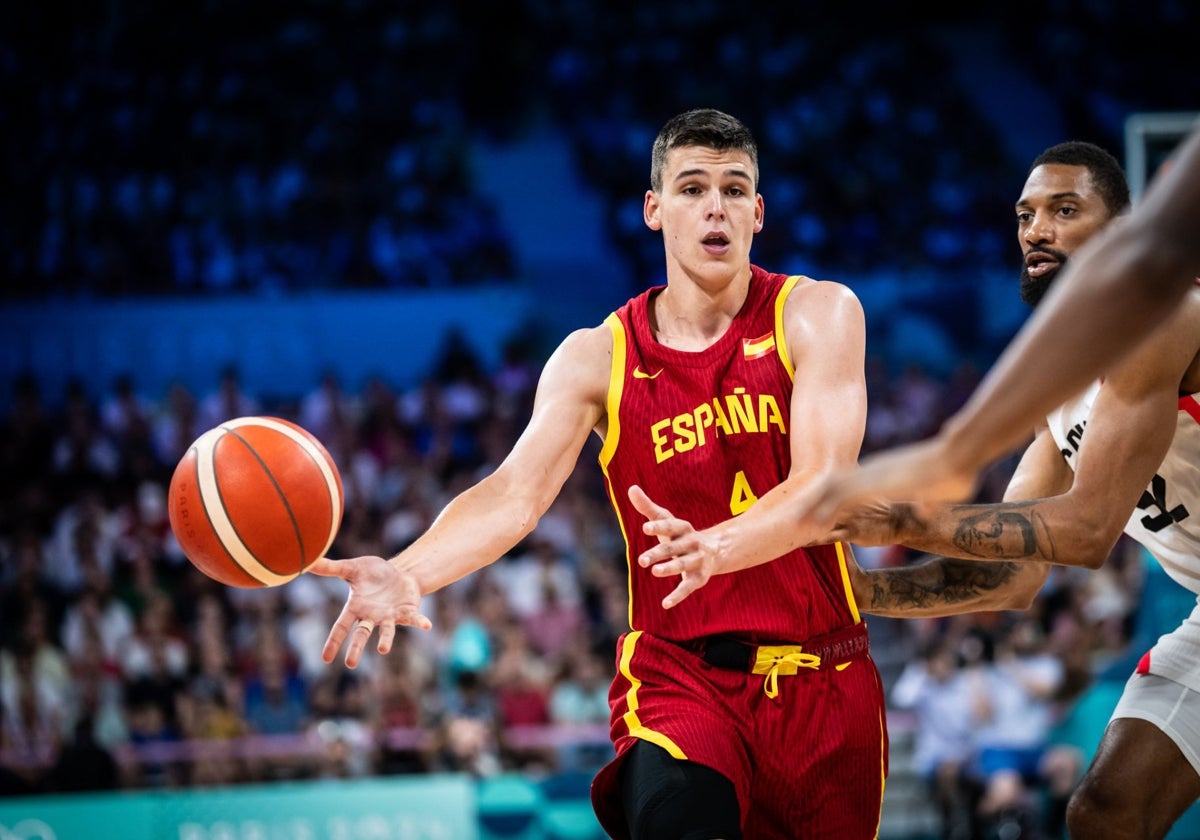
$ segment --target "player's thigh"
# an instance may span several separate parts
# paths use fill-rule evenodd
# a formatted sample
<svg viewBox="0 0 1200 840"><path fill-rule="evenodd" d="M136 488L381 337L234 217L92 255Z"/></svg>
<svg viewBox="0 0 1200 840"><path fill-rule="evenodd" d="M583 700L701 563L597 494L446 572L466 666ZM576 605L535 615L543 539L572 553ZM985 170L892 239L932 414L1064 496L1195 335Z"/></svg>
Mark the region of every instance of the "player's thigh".
<svg viewBox="0 0 1200 840"><path fill-rule="evenodd" d="M1146 673L1131 678L1102 739L1092 764L1073 797L1072 810L1076 819L1083 815L1101 815L1108 820L1142 820L1146 836L1161 836L1200 795L1200 694L1170 680Z"/></svg>
<svg viewBox="0 0 1200 840"><path fill-rule="evenodd" d="M1138 836L1148 838L1162 837L1200 794L1200 778L1172 740L1153 724L1139 719L1122 718L1112 721L1105 733L1092 764L1071 799L1071 820L1076 826L1083 820L1111 827L1120 825L1137 826Z"/></svg>

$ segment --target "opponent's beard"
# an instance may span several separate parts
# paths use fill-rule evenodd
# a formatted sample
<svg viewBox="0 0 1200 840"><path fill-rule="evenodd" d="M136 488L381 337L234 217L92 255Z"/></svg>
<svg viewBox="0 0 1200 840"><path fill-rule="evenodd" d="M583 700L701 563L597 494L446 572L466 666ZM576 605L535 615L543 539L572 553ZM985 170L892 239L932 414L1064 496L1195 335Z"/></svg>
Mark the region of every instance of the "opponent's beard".
<svg viewBox="0 0 1200 840"><path fill-rule="evenodd" d="M1048 291L1054 280L1067 264L1068 259L1066 254L1048 249L1041 249L1055 257L1059 261L1057 266L1038 277L1031 277L1026 266L1022 266L1020 277L1020 295L1022 300L1031 307L1036 307Z"/></svg>

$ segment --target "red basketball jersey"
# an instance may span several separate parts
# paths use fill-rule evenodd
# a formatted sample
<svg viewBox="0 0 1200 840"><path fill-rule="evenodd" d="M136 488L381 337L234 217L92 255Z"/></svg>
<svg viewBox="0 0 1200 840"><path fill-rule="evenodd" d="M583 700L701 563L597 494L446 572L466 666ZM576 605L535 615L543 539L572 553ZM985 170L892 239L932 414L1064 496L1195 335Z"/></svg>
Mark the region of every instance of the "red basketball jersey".
<svg viewBox="0 0 1200 840"><path fill-rule="evenodd" d="M783 307L788 295L800 278L770 273L753 266L747 299L724 336L704 351L689 352L663 346L652 336L647 307L662 287L647 290L605 319L613 334L613 360L608 393L608 431L599 459L627 545L631 628L678 641L725 633L760 642L798 642L859 621L840 544L797 550L776 560L733 574L714 576L707 585L667 612L660 602L678 583L678 578L658 578L636 564L637 556L658 542L642 532L643 517L628 500L627 489L636 482L653 499L700 530L741 513L786 478L790 469L789 432L804 435L803 417L793 432L790 409L793 369L783 331Z"/></svg>

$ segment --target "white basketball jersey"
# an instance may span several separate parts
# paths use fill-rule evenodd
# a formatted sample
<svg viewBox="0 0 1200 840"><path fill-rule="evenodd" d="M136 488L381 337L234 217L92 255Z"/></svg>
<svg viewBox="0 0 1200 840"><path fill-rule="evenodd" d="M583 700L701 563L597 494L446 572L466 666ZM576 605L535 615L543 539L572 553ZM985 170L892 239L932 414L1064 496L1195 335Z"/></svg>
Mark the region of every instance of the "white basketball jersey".
<svg viewBox="0 0 1200 840"><path fill-rule="evenodd" d="M1173 580L1192 592L1200 595L1200 403L1196 394L1180 397L1176 431L1169 450L1124 528L1125 533L1145 547ZM1162 637L1151 652L1147 663L1149 670L1200 691L1200 609L1199 605L1178 629ZM1078 451L1093 406L1102 384L1098 380L1083 393L1047 416L1049 430L1071 468L1075 470Z"/></svg>
<svg viewBox="0 0 1200 840"><path fill-rule="evenodd" d="M1175 436L1163 461L1124 528L1125 533L1147 548L1172 578L1190 591L1200 594L1200 404L1194 394L1180 398ZM1082 436L1101 385L1097 382L1080 395L1047 416L1049 429L1067 462L1074 470Z"/></svg>

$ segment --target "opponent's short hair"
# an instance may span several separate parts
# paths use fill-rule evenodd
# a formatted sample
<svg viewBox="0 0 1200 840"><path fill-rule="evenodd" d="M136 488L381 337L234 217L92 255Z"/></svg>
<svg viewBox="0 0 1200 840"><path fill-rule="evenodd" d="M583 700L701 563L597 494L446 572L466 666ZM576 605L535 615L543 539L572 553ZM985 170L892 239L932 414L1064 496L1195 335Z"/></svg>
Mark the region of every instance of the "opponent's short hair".
<svg viewBox="0 0 1200 840"><path fill-rule="evenodd" d="M753 168L754 183L757 188L759 174L757 145L752 133L743 123L734 117L718 110L705 108L689 110L670 119L659 132L652 149L651 187L654 192L661 192L663 184L663 173L668 153L677 148L699 146L719 151L738 150L746 153L750 158Z"/></svg>
<svg viewBox="0 0 1200 840"><path fill-rule="evenodd" d="M1130 192L1125 172L1115 156L1100 146L1086 141L1066 141L1050 147L1041 153L1030 165L1029 172L1041 165L1050 164L1081 166L1087 169L1093 183L1109 211L1115 216L1126 211L1130 204Z"/></svg>

